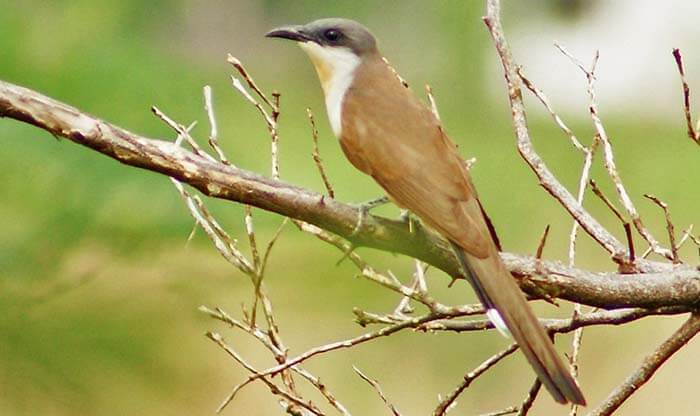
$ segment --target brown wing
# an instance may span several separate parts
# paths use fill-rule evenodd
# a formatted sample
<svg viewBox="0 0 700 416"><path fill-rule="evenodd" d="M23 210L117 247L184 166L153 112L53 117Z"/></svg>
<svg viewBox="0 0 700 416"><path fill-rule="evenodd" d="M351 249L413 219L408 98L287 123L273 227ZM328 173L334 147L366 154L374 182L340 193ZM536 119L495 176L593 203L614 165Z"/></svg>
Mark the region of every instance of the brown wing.
<svg viewBox="0 0 700 416"><path fill-rule="evenodd" d="M451 241L462 268L484 306L489 309L496 309L543 383L557 401L584 404L585 400L580 390L554 349L546 333L534 315L517 285L501 260L467 171L454 145L445 135L433 114L397 81L371 84L373 79L395 79L386 66L377 63L360 66L355 83L362 85L362 90L349 90L344 102L341 144L347 156L356 167L374 178L397 204L409 209Z"/></svg>
<svg viewBox="0 0 700 416"><path fill-rule="evenodd" d="M447 138L434 115L407 89L391 74L385 73L390 69L381 63L360 66L356 75L356 85L371 85L371 88L349 89L344 101L341 145L348 158L357 168L373 177L396 203L412 211L429 225L451 240L457 243L475 257L482 258L489 255L490 235L465 167L454 144ZM371 79L390 79L395 82L372 83Z"/></svg>

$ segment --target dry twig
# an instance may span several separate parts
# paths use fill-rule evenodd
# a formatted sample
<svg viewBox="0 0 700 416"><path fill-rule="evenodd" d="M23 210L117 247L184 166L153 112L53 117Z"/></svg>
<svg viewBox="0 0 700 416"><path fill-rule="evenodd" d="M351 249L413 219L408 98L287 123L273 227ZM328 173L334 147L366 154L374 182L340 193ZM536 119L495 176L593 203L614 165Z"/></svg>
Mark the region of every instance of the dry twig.
<svg viewBox="0 0 700 416"><path fill-rule="evenodd" d="M212 98L212 91L211 87L207 85L203 89L205 108L210 126L210 132L208 142L217 155L220 161L225 164L230 165L229 161L226 157L218 142L218 127L214 113Z"/></svg>
<svg viewBox="0 0 700 416"><path fill-rule="evenodd" d="M556 43L554 44L560 51L577 65L586 76L588 84L588 93L590 102L589 107L589 112L598 136L602 142L605 166L611 179L615 185L620 201L630 216L635 227L638 232L649 244L656 253L669 259L672 260L672 256L671 251L661 246L658 242L644 225L640 216L622 181L615 162L611 141L609 139L600 117L596 98L595 85L596 78L595 71L599 57L599 53L597 50L589 70L583 64L562 46Z"/></svg>
<svg viewBox="0 0 700 416"><path fill-rule="evenodd" d="M690 89L685 76L685 71L682 60L682 56L680 50L674 47L672 54L678 68L682 83L684 102L684 111L687 127L687 132L689 137L698 144L700 144L700 127L696 129L693 124L690 101Z"/></svg>
<svg viewBox="0 0 700 416"><path fill-rule="evenodd" d="M531 409L537 396L541 390L542 384L538 377L536 378L527 395L519 409L517 416L526 416Z"/></svg>
<svg viewBox="0 0 700 416"><path fill-rule="evenodd" d="M497 411L484 414L478 416L501 416L513 414L518 412L518 407L516 406L511 406L504 409Z"/></svg>
<svg viewBox="0 0 700 416"><path fill-rule="evenodd" d="M372 386L377 393L385 404L390 410L394 416L401 416L401 414L393 404L389 402L382 390L379 384L376 380L370 378L361 371L355 366L353 366L354 371L365 381Z"/></svg>
<svg viewBox="0 0 700 416"><path fill-rule="evenodd" d="M314 116L310 108L306 108L307 115L312 128L312 132L313 148L312 157L321 177L329 197L334 198L335 196L333 188L328 178L320 156L318 145L318 130L316 125Z"/></svg>
<svg viewBox="0 0 700 416"><path fill-rule="evenodd" d="M516 137L518 150L523 158L536 175L540 183L572 216L590 236L611 254L616 261L625 262L628 255L623 245L579 204L571 194L555 177L538 154L534 151L534 147L528 131L526 114L522 96L520 78L517 73L517 66L514 61L503 32L500 20L500 2L496 0L487 0L487 15L483 19L489 30L504 69Z"/></svg>
<svg viewBox="0 0 700 416"><path fill-rule="evenodd" d="M280 396L286 400L296 405L306 409L315 415L324 415L316 406L311 403L307 402L300 398L286 392L265 377L260 377L259 379L266 384L272 393ZM254 374L259 374L257 370L244 359L232 348L226 344L223 338L219 333L207 333L207 337L218 345L230 356L250 372ZM220 406L217 410L217 413L224 409L233 398L236 393L232 393ZM236 392L240 390L239 386L233 390ZM290 414L294 414L293 409L290 413Z"/></svg>
<svg viewBox="0 0 700 416"><path fill-rule="evenodd" d="M456 401L456 400L469 385L480 376L503 359L514 352L518 349L517 343L513 343L509 347L490 357L473 370L464 376L462 381L455 390L454 390L441 401L433 412L433 416L444 416L448 410Z"/></svg>
<svg viewBox="0 0 700 416"><path fill-rule="evenodd" d="M678 246L676 243L675 231L672 219L671 218L669 209L667 204L654 195L644 194L644 196L652 201L663 210L666 222L667 229L669 240L670 248L672 255L672 259L673 263L679 263L680 261L678 254Z"/></svg>

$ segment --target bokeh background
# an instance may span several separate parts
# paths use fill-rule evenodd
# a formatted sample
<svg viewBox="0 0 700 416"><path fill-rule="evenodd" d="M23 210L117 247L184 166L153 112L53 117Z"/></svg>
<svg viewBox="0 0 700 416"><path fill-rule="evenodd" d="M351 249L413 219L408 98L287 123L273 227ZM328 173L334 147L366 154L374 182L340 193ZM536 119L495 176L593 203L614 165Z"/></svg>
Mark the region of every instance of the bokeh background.
<svg viewBox="0 0 700 416"><path fill-rule="evenodd" d="M269 170L268 136L255 111L230 88L226 52L239 56L264 89L282 91L281 174L286 181L319 190L323 188L310 158L311 142L304 108L312 107L320 121L322 154L339 200L360 201L380 195L380 189L352 169L344 159L326 123L321 93L310 64L297 48L261 37L272 26L330 16L345 16L362 21L375 30L385 54L420 95L426 82L433 86L447 130L467 156L479 159L473 172L479 191L508 251L532 253L546 224L553 225L545 257L564 260L571 219L537 186L535 178L516 155L500 69L482 21L483 2L218 0L100 1L0 0L0 79L32 88L149 137L172 138L171 132L148 111L154 104L181 122L200 121L193 134L204 140L207 130L200 89L212 84L224 150L237 165L262 173ZM157 174L126 167L96 153L14 121L2 119L0 129L0 415L210 414L245 373L202 334L217 329L255 364L264 368L273 362L252 343L197 312L199 304L220 306L236 314L252 297L247 279L220 258L201 232L187 243L193 223L170 182ZM698 6L688 1L558 1L505 3L504 25L527 75L548 93L584 143L592 138L583 75L551 46L556 39L587 63L599 47L599 108L614 143L620 171L648 226L665 242L664 224L659 210L640 196L647 191L667 201L679 230L698 220L700 152L685 135L679 83L670 48L682 47L691 84L700 93ZM388 397L408 415L427 414L464 373L508 342L495 334L402 334L351 350L336 352L308 364L355 414L387 413L373 391L351 371L353 363L380 381ZM340 253L288 226L272 257L267 282L284 337L293 352L362 332L353 322L352 307L387 312L398 298L357 278L349 264L336 265ZM682 322L681 318L657 318L621 327L587 329L581 359L581 383L592 405L598 402ZM695 414L700 345L696 340L679 353L619 412L624 415ZM534 378L521 356L512 356L468 390L459 402L456 414L478 414L519 402ZM529 100L532 134L545 161L571 190L576 184L582 159L533 100ZM251 386L224 413L254 415L280 414L277 406L262 386ZM429 286L445 302L473 301L472 292L461 283L448 290L446 276L432 271ZM577 264L601 271L612 267L605 253L584 236L580 237ZM242 209L235 204L212 201L208 204L233 234L242 238ZM408 279L411 260L361 249L380 266ZM270 238L281 219L260 211L255 215L259 239ZM587 194L587 207L621 237L621 228L601 203ZM565 414L543 393L534 414ZM609 195L614 193L600 166L592 173ZM544 316L562 316L569 311L537 306ZM697 263L697 249L686 247L684 259ZM566 351L571 337L560 337L559 344Z"/></svg>

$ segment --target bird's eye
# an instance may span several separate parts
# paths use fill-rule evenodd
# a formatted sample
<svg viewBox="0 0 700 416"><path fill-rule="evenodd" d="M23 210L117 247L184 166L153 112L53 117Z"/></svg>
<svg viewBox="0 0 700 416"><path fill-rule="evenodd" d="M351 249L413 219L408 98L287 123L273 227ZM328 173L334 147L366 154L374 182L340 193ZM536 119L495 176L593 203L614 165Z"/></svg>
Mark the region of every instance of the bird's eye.
<svg viewBox="0 0 700 416"><path fill-rule="evenodd" d="M325 31L323 35L326 40L330 42L334 42L338 41L341 37L342 36L341 32L335 29L329 29Z"/></svg>

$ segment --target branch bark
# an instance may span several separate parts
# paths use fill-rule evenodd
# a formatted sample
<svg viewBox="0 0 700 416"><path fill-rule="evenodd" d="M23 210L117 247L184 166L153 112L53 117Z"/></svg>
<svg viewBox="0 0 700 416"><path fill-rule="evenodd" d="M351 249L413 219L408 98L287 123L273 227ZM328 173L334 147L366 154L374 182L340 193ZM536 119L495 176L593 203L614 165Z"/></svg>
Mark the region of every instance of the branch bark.
<svg viewBox="0 0 700 416"><path fill-rule="evenodd" d="M419 259L440 269L452 276L459 276L459 267L444 240L425 228L413 226L410 231L405 222L369 215L358 231L354 233L359 213L357 208L312 191L253 173L186 150L174 143L142 137L31 90L0 81L0 115L34 125L58 137L63 137L108 156L122 163L170 176L190 185L209 196L250 205L288 217L310 223L343 237L358 247L363 246L407 255ZM598 273L566 266L556 261L542 261L530 256L502 253L506 265L520 280L521 288L534 296L547 295L602 308L634 307L651 308L666 306L696 306L700 297L700 269L691 266L645 261L642 269L646 272L636 274Z"/></svg>

